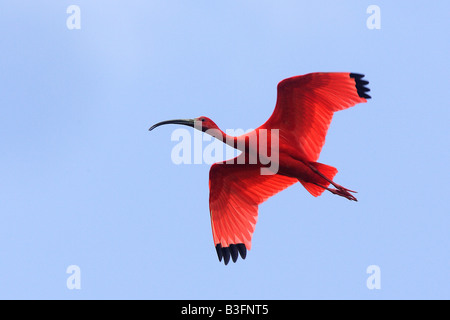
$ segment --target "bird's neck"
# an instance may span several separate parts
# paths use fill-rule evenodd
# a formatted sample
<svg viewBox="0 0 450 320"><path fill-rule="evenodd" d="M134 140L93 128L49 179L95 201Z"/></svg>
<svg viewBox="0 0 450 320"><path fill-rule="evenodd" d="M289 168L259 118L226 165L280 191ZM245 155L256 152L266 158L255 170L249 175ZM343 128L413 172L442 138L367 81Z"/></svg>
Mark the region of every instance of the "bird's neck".
<svg viewBox="0 0 450 320"><path fill-rule="evenodd" d="M228 145L235 149L242 151L246 151L247 152L252 150L256 151L258 142L258 134L257 130L253 131L249 133L238 136L232 136L227 134L220 129L208 129L206 133Z"/></svg>
<svg viewBox="0 0 450 320"><path fill-rule="evenodd" d="M213 129L209 129L204 132L206 133L220 141L232 147L233 148L238 149L242 151L239 147L240 145L244 145L239 141L241 141L240 137L239 137L228 135L220 129L219 128L215 128Z"/></svg>

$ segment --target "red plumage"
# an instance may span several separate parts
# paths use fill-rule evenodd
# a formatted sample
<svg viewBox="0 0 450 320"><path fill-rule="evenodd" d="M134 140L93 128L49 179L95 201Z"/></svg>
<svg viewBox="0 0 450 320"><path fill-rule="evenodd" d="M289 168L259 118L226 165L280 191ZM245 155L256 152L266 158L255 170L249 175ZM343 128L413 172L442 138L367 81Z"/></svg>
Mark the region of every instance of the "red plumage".
<svg viewBox="0 0 450 320"><path fill-rule="evenodd" d="M226 265L231 258L235 263L239 255L246 258L246 250L251 250L251 241L257 220L259 204L297 182L301 183L310 194L317 197L327 190L337 195L356 201L350 190L336 184L333 180L337 172L337 168L317 162L324 143L326 135L334 113L365 102L370 98L367 87L368 81L363 80L363 75L351 73L312 73L285 79L278 84L276 105L273 114L263 125L251 132L238 137L228 137L210 118L202 117L194 119L165 121L154 125L151 129L162 124L175 123L193 126L189 121L200 122L202 131L213 129L220 132L222 136L217 138L244 152L240 156L230 161L216 163L211 167L209 177L210 195L209 199L212 230L214 243L220 261L224 259ZM271 132L274 129L278 130L278 169L274 175L262 175L260 169L267 166L260 161L252 163L248 161L251 154L261 155L259 140L257 148L253 148L249 142L252 136L260 137L261 133L267 132L268 140L272 139ZM330 184L334 187L329 189Z"/></svg>

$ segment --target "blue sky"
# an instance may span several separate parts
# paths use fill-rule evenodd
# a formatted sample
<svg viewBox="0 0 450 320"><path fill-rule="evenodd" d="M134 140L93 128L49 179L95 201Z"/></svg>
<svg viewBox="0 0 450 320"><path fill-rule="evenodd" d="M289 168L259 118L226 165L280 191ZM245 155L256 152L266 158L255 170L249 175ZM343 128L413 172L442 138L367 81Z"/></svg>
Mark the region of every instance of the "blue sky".
<svg viewBox="0 0 450 320"><path fill-rule="evenodd" d="M446 299L450 298L449 207L447 191L449 152L448 55L449 3L442 1L213 1L25 1L3 2L0 12L0 107L0 299ZM218 262L213 244L208 210L208 164L175 165L171 159L173 125L148 132L150 125L165 119L210 116L222 129L257 128L271 115L275 104L277 83L286 77L318 71L362 72L370 82L372 101L335 114L319 161L339 168L335 181L359 192L357 204L328 193L315 199L298 183L262 204L248 259L226 266ZM366 7L374 4L381 8L381 30L368 30ZM368 290L366 268L376 264L381 270L381 290ZM68 290L66 268L76 264L81 269L81 289ZM81 9L81 29L68 30L66 8L75 4Z"/></svg>

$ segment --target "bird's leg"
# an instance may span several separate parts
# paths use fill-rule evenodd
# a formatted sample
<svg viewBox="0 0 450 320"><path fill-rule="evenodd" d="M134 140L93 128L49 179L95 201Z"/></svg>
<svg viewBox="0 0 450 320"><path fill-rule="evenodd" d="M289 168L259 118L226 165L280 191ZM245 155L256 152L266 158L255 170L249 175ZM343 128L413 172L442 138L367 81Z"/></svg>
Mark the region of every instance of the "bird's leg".
<svg viewBox="0 0 450 320"><path fill-rule="evenodd" d="M358 192L346 188L340 185L329 179L318 170L318 169L311 165L309 165L309 167L313 172L317 174L323 178L328 182L338 189L343 189L349 192L356 193Z"/></svg>
<svg viewBox="0 0 450 320"><path fill-rule="evenodd" d="M344 197L350 200L357 201L357 200L350 192L354 193L358 193L357 192L346 188L336 183L328 178L324 175L316 168L310 164L309 167L313 172L317 174L328 182L336 188L336 189L332 188L328 188L318 184L315 185L317 185L331 192L331 193L339 195Z"/></svg>
<svg viewBox="0 0 450 320"><path fill-rule="evenodd" d="M357 201L358 201L352 194L348 192L348 189L342 187L342 189L326 188L324 188L334 194L347 198L348 200Z"/></svg>
<svg viewBox="0 0 450 320"><path fill-rule="evenodd" d="M349 200L355 201L359 201L349 192L350 190L343 187L337 189L325 187L319 184L315 183L312 183L324 189L329 191L334 194L337 195L344 197Z"/></svg>

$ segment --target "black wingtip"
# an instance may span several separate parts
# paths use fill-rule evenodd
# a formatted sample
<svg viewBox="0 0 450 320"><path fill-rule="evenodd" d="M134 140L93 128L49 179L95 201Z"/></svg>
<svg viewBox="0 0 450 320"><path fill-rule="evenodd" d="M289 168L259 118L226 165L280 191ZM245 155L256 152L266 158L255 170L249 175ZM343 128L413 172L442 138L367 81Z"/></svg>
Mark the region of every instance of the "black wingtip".
<svg viewBox="0 0 450 320"><path fill-rule="evenodd" d="M215 246L219 261L221 262L223 257L224 263L226 265L229 263L230 259L235 263L240 255L242 259L245 259L247 250L244 244L243 243L235 244L231 244L227 247L222 247L220 243Z"/></svg>
<svg viewBox="0 0 450 320"><path fill-rule="evenodd" d="M229 263L230 257L230 251L229 247L224 247L226 248L222 248L222 252L224 260L224 264L227 265Z"/></svg>
<svg viewBox="0 0 450 320"><path fill-rule="evenodd" d="M242 259L245 259L246 257L247 250L244 244L242 243L240 243L236 245L240 255Z"/></svg>
<svg viewBox="0 0 450 320"><path fill-rule="evenodd" d="M218 257L220 263L222 260L223 255L222 254L222 249L221 244L217 244L216 246L216 250Z"/></svg>
<svg viewBox="0 0 450 320"><path fill-rule="evenodd" d="M354 79L355 81L355 86L357 90L359 97L367 99L371 99L371 96L366 93L370 91L371 90L367 87L366 87L369 83L370 82L366 80L362 80L362 78L366 75L354 73L350 73L350 77Z"/></svg>
<svg viewBox="0 0 450 320"><path fill-rule="evenodd" d="M238 255L238 250L236 246L237 245L232 244L231 243L229 247L230 249L231 257L234 263L235 263L237 259L239 254Z"/></svg>

